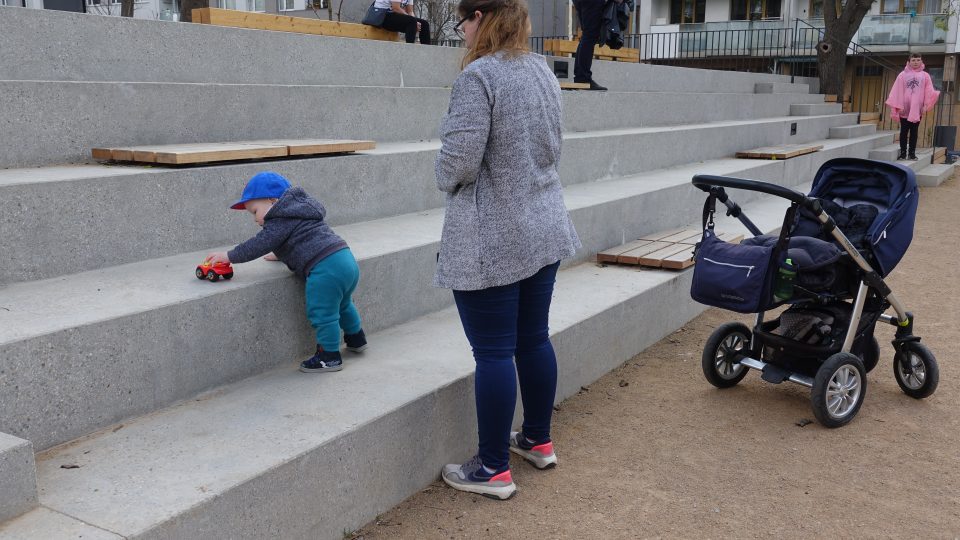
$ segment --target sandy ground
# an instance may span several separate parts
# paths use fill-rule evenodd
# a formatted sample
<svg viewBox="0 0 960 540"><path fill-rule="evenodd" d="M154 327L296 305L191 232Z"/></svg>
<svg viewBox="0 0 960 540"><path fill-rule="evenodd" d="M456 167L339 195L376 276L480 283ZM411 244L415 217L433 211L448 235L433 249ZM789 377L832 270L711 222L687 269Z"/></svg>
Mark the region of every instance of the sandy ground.
<svg viewBox="0 0 960 540"><path fill-rule="evenodd" d="M917 401L902 394L892 374L892 326L878 325L882 362L870 375L864 406L850 425L828 430L813 421L808 389L792 384L770 385L753 372L737 387L718 391L704 380L699 363L703 346L712 329L726 321L749 318L713 309L559 405L553 431L560 466L540 472L514 455L511 463L518 494L503 503L455 491L438 481L348 537L355 538L631 538L654 537L709 538L746 537L885 537L960 538L960 443L958 351L960 314L958 307L960 186L956 177L938 188L923 188L913 245L888 282L917 320L916 332L938 357L941 373L939 390L930 398Z"/></svg>

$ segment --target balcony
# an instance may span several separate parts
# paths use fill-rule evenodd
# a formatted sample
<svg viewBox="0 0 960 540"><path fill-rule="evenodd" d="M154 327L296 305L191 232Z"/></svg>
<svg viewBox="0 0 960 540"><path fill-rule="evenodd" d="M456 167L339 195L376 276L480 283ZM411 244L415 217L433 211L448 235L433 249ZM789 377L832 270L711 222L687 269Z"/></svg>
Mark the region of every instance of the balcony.
<svg viewBox="0 0 960 540"><path fill-rule="evenodd" d="M895 46L928 45L945 44L947 40L949 27L949 14L926 14L922 15L896 14L894 15L867 15L860 26L858 42L866 46Z"/></svg>

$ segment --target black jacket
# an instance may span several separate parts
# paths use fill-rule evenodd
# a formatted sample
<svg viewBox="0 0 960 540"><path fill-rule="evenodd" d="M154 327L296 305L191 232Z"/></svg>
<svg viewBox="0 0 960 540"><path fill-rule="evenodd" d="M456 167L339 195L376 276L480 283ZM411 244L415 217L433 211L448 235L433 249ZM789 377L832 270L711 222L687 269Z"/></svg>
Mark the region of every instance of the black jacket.
<svg viewBox="0 0 960 540"><path fill-rule="evenodd" d="M600 44L605 45L612 49L616 50L622 48L624 44L624 34L629 24L630 15L634 8L634 0L628 0L618 3L614 0L608 0L604 6L601 24Z"/></svg>
<svg viewBox="0 0 960 540"><path fill-rule="evenodd" d="M293 271L306 278L315 264L324 258L347 246L346 242L333 232L324 220L326 212L322 204L305 193L301 187L290 187L264 216L264 224L262 230L254 237L240 244L227 253L231 263L242 263L250 261L272 252Z"/></svg>

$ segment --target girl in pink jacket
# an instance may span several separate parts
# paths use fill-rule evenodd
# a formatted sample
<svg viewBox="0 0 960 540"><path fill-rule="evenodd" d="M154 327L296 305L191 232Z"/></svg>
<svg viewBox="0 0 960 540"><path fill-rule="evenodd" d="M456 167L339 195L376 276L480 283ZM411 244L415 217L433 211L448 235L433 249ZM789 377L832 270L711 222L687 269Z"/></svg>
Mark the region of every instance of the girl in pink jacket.
<svg viewBox="0 0 960 540"><path fill-rule="evenodd" d="M900 145L899 160L905 159L916 160L916 147L918 135L918 129L922 115L933 108L940 94L934 87L930 75L924 71L925 67L920 54L912 53L904 69L898 76L885 103L891 108L892 119L900 122L900 134L899 141Z"/></svg>

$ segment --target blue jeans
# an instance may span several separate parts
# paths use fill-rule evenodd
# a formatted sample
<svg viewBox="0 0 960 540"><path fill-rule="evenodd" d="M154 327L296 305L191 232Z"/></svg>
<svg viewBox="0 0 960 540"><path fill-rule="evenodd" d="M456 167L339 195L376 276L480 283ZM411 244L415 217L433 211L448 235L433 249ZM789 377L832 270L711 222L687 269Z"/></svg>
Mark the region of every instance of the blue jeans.
<svg viewBox="0 0 960 540"><path fill-rule="evenodd" d="M356 334L361 328L361 320L358 311L354 305L351 296L358 285L360 274L356 260L348 248L344 248L319 261L312 269L306 281L305 294L307 316L316 333L316 341L326 351L339 351L341 338L340 329L349 334Z"/></svg>
<svg viewBox="0 0 960 540"><path fill-rule="evenodd" d="M544 267L531 277L509 285L474 291L452 291L465 333L471 345L476 363L475 389L479 442L479 456L485 466L499 470L507 467L509 459L509 437L515 409L518 378L524 411L523 432L528 438L538 441L548 441L556 389L557 377L556 357L549 338L548 327L549 310L559 262Z"/></svg>

